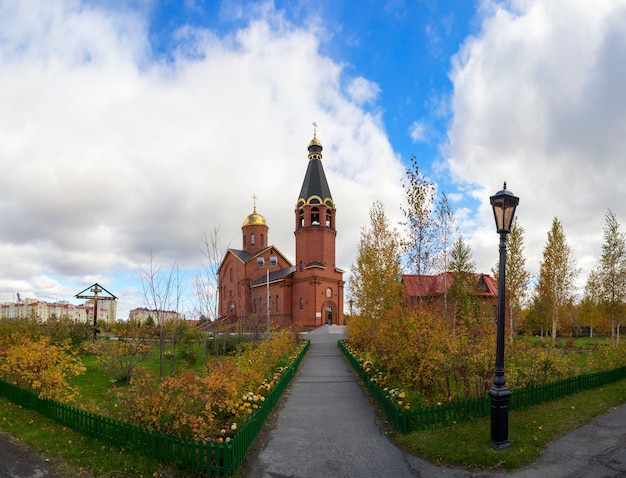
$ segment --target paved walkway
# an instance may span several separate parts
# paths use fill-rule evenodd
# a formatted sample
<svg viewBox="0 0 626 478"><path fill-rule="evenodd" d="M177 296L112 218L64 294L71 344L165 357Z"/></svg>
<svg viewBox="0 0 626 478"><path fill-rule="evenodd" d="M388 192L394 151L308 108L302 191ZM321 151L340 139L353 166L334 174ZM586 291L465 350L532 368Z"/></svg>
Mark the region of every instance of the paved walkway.
<svg viewBox="0 0 626 478"><path fill-rule="evenodd" d="M0 431L0 478L60 478L61 476L54 471L55 467L52 463L36 453L31 449L14 438L4 431Z"/></svg>
<svg viewBox="0 0 626 478"><path fill-rule="evenodd" d="M321 328L307 335L311 340L311 347L287 393L271 429L258 439L263 442L250 454L241 478L489 478L494 477L531 478L601 478L626 477L626 406L621 406L595 421L572 432L551 444L535 464L512 473L490 472L471 473L465 470L436 467L421 459L405 454L389 442L369 403L337 346L337 341L343 337L343 327L332 326Z"/></svg>

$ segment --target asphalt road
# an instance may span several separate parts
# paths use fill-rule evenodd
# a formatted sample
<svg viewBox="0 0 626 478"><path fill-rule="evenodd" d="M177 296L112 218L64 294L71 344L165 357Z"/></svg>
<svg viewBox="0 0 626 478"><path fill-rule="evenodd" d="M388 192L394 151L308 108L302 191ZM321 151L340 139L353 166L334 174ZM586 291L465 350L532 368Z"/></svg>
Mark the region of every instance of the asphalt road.
<svg viewBox="0 0 626 478"><path fill-rule="evenodd" d="M31 449L17 440L7 433L0 431L0 478L67 478L55 471L54 466L51 462L36 453Z"/></svg>

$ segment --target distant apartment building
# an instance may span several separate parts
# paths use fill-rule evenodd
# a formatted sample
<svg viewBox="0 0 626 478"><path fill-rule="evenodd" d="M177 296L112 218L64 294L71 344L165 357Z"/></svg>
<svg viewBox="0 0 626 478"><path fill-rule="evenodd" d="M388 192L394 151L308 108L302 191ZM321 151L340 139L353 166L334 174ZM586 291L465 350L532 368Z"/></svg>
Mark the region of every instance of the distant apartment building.
<svg viewBox="0 0 626 478"><path fill-rule="evenodd" d="M61 301L52 303L29 298L15 302L10 302L0 303L0 317L14 319L33 317L38 319L43 322L53 318L68 318L77 322L93 324L94 306L93 300L81 305L76 305L65 301ZM109 324L115 323L116 318L116 306L115 301L98 301L98 321L102 320Z"/></svg>
<svg viewBox="0 0 626 478"><path fill-rule="evenodd" d="M148 317L151 317L154 323L158 323L160 319L163 319L165 322L176 319L177 320L181 318L179 313L174 311L170 311L152 310L145 308L137 308L130 311L129 316L129 321L133 322L144 323L148 320Z"/></svg>

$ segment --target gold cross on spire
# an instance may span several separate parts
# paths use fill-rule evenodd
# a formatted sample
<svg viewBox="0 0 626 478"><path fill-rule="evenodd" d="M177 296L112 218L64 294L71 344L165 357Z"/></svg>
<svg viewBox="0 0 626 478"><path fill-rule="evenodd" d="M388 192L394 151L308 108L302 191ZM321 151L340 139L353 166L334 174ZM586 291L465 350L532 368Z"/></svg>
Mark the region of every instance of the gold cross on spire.
<svg viewBox="0 0 626 478"><path fill-rule="evenodd" d="M253 197L253 213L256 214L256 202L257 198L256 194L253 194L252 199Z"/></svg>
<svg viewBox="0 0 626 478"><path fill-rule="evenodd" d="M317 129L318 126L316 122L314 121L312 124L314 128L314 137L316 137L316 133Z"/></svg>

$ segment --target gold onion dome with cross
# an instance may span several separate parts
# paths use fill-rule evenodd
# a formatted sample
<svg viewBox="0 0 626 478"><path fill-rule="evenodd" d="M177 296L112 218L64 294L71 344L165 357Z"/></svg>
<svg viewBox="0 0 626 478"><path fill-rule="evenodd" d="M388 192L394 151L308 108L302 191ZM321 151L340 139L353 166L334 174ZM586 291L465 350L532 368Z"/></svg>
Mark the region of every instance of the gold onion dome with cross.
<svg viewBox="0 0 626 478"><path fill-rule="evenodd" d="M320 152L322 148L322 146L321 142L317 139L316 134L314 134L314 138L309 142L307 149L308 147L309 151L312 146L316 146L320 148Z"/></svg>
<svg viewBox="0 0 626 478"><path fill-rule="evenodd" d="M242 226L251 226L256 225L267 226L267 224L265 218L261 215L256 212L256 204L254 207L253 213L247 216L244 221Z"/></svg>

